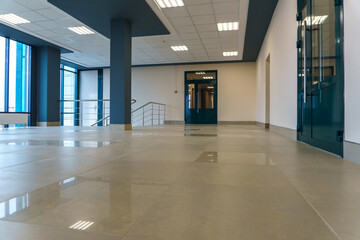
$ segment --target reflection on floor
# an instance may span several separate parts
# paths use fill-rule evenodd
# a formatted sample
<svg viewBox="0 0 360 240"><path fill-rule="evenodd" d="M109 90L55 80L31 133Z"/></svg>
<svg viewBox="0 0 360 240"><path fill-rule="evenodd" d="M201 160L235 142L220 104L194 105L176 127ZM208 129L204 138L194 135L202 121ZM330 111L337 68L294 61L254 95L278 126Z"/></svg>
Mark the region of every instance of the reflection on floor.
<svg viewBox="0 0 360 240"><path fill-rule="evenodd" d="M255 126L204 126L195 128L180 126L161 126L163 127L137 129L130 132L117 131L106 128L44 128L4 130L0 131L0 169L0 239L55 240L72 239L89 240L111 240L115 239L136 240L167 240L187 239L191 240L288 239L345 239L354 240L360 238L360 167L339 158ZM196 129L196 133L185 136L191 129ZM5 144L14 142L27 144Z"/></svg>

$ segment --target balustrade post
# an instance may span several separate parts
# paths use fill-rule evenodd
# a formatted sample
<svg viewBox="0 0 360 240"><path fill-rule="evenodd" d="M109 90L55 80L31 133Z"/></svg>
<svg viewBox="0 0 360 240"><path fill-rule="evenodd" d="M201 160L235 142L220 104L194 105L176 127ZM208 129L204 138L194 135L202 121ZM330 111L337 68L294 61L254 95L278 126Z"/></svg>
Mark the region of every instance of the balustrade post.
<svg viewBox="0 0 360 240"><path fill-rule="evenodd" d="M154 117L153 112L154 108L153 110L153 103L152 105L152 109L151 113L152 111L151 115L152 113L151 120L151 124L153 127L154 124L153 123Z"/></svg>

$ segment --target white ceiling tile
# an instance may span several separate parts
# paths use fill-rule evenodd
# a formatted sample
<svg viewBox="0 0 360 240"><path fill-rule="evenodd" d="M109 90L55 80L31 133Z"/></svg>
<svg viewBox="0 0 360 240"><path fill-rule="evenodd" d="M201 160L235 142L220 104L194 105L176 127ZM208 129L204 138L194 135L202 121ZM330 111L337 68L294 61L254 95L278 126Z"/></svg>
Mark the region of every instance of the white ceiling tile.
<svg viewBox="0 0 360 240"><path fill-rule="evenodd" d="M219 37L219 33L217 32L200 32L199 34L201 38L201 39L206 38L217 38Z"/></svg>
<svg viewBox="0 0 360 240"><path fill-rule="evenodd" d="M26 11L21 13L21 17L22 17L32 22L41 21L49 20L47 18L42 15L39 14L34 11Z"/></svg>
<svg viewBox="0 0 360 240"><path fill-rule="evenodd" d="M221 31L223 32L219 32L220 37L222 38L237 37L238 37L239 33L238 31Z"/></svg>
<svg viewBox="0 0 360 240"><path fill-rule="evenodd" d="M29 11L30 9L21 4L20 4L13 0L1 0L1 2L0 9L4 10L4 12L17 14L23 12Z"/></svg>
<svg viewBox="0 0 360 240"><path fill-rule="evenodd" d="M190 40L184 40L184 43L187 45L192 45L197 44L195 45L200 45L203 43L198 39L194 39Z"/></svg>
<svg viewBox="0 0 360 240"><path fill-rule="evenodd" d="M44 37L52 38L53 37L58 36L58 34L52 31L48 30L44 30L40 31L37 31L36 33Z"/></svg>
<svg viewBox="0 0 360 240"><path fill-rule="evenodd" d="M179 17L177 18L172 18L171 21L174 25L192 25L193 23L189 17Z"/></svg>
<svg viewBox="0 0 360 240"><path fill-rule="evenodd" d="M221 44L204 44L205 48L208 49L217 49L217 50L221 49Z"/></svg>
<svg viewBox="0 0 360 240"><path fill-rule="evenodd" d="M221 43L221 39L219 38L209 38L211 39L207 38L203 38L205 39L202 39L202 42L205 44L219 44Z"/></svg>
<svg viewBox="0 0 360 240"><path fill-rule="evenodd" d="M188 33L197 32L194 26L192 25L189 25L185 26L180 26L176 27L176 29L180 34L184 33Z"/></svg>
<svg viewBox="0 0 360 240"><path fill-rule="evenodd" d="M186 33L180 34L180 38L184 40L199 39L199 36L197 32L193 33Z"/></svg>
<svg viewBox="0 0 360 240"><path fill-rule="evenodd" d="M163 9L164 13L169 17L170 17L170 19L177 17L188 17L189 15L185 7L178 7L176 8L167 8Z"/></svg>
<svg viewBox="0 0 360 240"><path fill-rule="evenodd" d="M53 20L54 19L64 18L64 14L59 11L52 9L38 9L40 10L36 10L36 12L48 18Z"/></svg>
<svg viewBox="0 0 360 240"><path fill-rule="evenodd" d="M239 21L239 14L231 13L229 14L217 14L215 15L216 21L217 23L228 22L232 22Z"/></svg>
<svg viewBox="0 0 360 240"><path fill-rule="evenodd" d="M211 0L184 0L184 3L187 7L187 5L202 4L209 4L213 1Z"/></svg>
<svg viewBox="0 0 360 240"><path fill-rule="evenodd" d="M213 5L214 9L216 15L225 14L238 14L239 12L239 2L227 2L225 3L218 3Z"/></svg>
<svg viewBox="0 0 360 240"><path fill-rule="evenodd" d="M192 16L192 19L195 24L213 24L217 23L215 21L215 16L213 15L200 15L198 16Z"/></svg>
<svg viewBox="0 0 360 240"><path fill-rule="evenodd" d="M38 31L45 30L45 28L41 27L40 26L33 23L28 23L30 24L23 24L21 27L30 31L36 32Z"/></svg>
<svg viewBox="0 0 360 240"><path fill-rule="evenodd" d="M33 10L48 8L49 8L49 4L47 2L36 0L16 0L17 2L26 7Z"/></svg>
<svg viewBox="0 0 360 240"><path fill-rule="evenodd" d="M37 22L38 25L47 29L56 29L60 27L59 24L55 23L57 22L51 21L41 21Z"/></svg>
<svg viewBox="0 0 360 240"><path fill-rule="evenodd" d="M199 25L196 25L196 28L198 32L208 32L217 31L217 27L216 24L203 24Z"/></svg>
<svg viewBox="0 0 360 240"><path fill-rule="evenodd" d="M213 8L212 4L201 4L197 5L192 5L188 7L189 14L192 16L203 15L209 15L214 14Z"/></svg>

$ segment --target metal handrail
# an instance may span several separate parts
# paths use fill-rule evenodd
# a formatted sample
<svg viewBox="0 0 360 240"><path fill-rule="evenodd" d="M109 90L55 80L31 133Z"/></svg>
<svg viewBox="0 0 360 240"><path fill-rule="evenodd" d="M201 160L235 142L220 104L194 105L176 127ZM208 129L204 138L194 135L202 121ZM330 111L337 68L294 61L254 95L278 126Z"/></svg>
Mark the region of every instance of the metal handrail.
<svg viewBox="0 0 360 240"><path fill-rule="evenodd" d="M97 124L102 122L110 118L110 115L106 117L102 119L101 119L90 126L96 126Z"/></svg>
<svg viewBox="0 0 360 240"><path fill-rule="evenodd" d="M95 99L81 99L79 100L59 100L59 102L108 102L111 100L109 99L101 99L103 100ZM137 102L136 99L131 99L132 104L133 104Z"/></svg>
<svg viewBox="0 0 360 240"><path fill-rule="evenodd" d="M58 101L62 104L60 110L61 117L72 115L74 115L73 120L78 121L81 127L84 123L89 126L94 126L101 125L106 127L110 125L110 105L109 107L110 100L108 99L99 100L95 99L85 99L81 100L62 100ZM149 122L151 122L150 126L164 124L165 120L166 110L166 104L155 102L149 102L139 107L131 112L132 123L138 126L147 126ZM131 105L135 104L138 101L135 99L131 99ZM99 115L104 118L100 119L96 119ZM99 109L102 106L102 111L100 114ZM89 102L91 105L87 106ZM71 106L68 104L72 103Z"/></svg>
<svg viewBox="0 0 360 240"><path fill-rule="evenodd" d="M149 102L144 105L140 107L133 111L131 112L134 113L143 108L151 104L154 104L162 106L166 106L166 104L159 103L155 102Z"/></svg>
<svg viewBox="0 0 360 240"><path fill-rule="evenodd" d="M110 117L110 115L108 115L108 116L104 118L99 120L90 126L95 126L104 121L109 119ZM131 104L134 104L138 101L136 99L131 99ZM106 126L108 126L107 124Z"/></svg>

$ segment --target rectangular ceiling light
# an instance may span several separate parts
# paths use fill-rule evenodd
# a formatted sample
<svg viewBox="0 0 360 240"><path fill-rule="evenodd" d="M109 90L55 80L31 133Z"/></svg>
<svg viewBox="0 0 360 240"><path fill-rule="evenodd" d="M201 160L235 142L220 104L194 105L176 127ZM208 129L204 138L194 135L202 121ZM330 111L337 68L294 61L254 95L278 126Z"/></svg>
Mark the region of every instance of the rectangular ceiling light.
<svg viewBox="0 0 360 240"><path fill-rule="evenodd" d="M203 77L203 79L215 79L211 76L207 76L209 77Z"/></svg>
<svg viewBox="0 0 360 240"><path fill-rule="evenodd" d="M223 56L225 57L232 56L238 56L238 52L236 51L233 51L229 52L223 52Z"/></svg>
<svg viewBox="0 0 360 240"><path fill-rule="evenodd" d="M29 23L31 22L27 20L14 14L10 13L11 14L6 14L0 15L0 21L1 21L11 24L15 25L18 24L22 24Z"/></svg>
<svg viewBox="0 0 360 240"><path fill-rule="evenodd" d="M80 35L84 35L95 34L95 33L86 27L84 26L80 26L82 27L69 27L68 29Z"/></svg>
<svg viewBox="0 0 360 240"><path fill-rule="evenodd" d="M205 75L207 73L203 72L196 72L196 75Z"/></svg>
<svg viewBox="0 0 360 240"><path fill-rule="evenodd" d="M239 22L230 22L226 23L218 23L217 26L218 27L218 31L232 31L239 30Z"/></svg>
<svg viewBox="0 0 360 240"><path fill-rule="evenodd" d="M188 48L185 46L171 46L172 50L175 51L188 51Z"/></svg>
<svg viewBox="0 0 360 240"><path fill-rule="evenodd" d="M85 230L90 227L90 226L94 224L94 222L84 221L79 221L77 222L68 228L80 230Z"/></svg>
<svg viewBox="0 0 360 240"><path fill-rule="evenodd" d="M165 8L180 7L184 6L183 0L155 0L155 1L160 8Z"/></svg>

